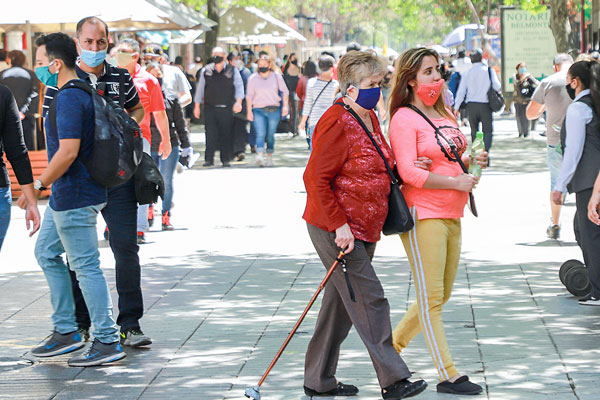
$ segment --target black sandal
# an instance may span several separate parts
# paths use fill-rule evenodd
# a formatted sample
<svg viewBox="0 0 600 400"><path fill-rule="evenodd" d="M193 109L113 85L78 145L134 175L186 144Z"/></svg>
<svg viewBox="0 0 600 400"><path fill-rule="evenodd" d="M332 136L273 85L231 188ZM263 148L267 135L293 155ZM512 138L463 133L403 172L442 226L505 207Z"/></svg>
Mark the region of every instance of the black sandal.
<svg viewBox="0 0 600 400"><path fill-rule="evenodd" d="M358 394L359 390L356 386L352 385L348 385L338 382L336 388L333 389L327 392L318 392L305 386L304 387L304 391L307 396L354 396Z"/></svg>
<svg viewBox="0 0 600 400"><path fill-rule="evenodd" d="M455 382L445 381L441 382L437 384L437 393L445 393L463 395L476 395L480 394L483 390L481 386L470 382L468 376L465 375L458 378Z"/></svg>

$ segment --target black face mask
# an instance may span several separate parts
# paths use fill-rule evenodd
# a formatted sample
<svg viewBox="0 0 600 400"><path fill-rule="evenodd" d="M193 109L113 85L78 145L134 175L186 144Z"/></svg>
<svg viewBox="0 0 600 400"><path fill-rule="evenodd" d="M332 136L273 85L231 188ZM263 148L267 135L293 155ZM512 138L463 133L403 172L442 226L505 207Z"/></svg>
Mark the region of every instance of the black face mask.
<svg viewBox="0 0 600 400"><path fill-rule="evenodd" d="M575 93L575 89L571 88L570 83L566 85L566 89L567 93L572 100L574 100L576 96Z"/></svg>
<svg viewBox="0 0 600 400"><path fill-rule="evenodd" d="M269 71L269 68L267 67L259 67L258 70L260 73L265 73Z"/></svg>
<svg viewBox="0 0 600 400"><path fill-rule="evenodd" d="M213 60L214 60L215 64L219 64L219 63L223 62L224 58L221 56L215 56Z"/></svg>
<svg viewBox="0 0 600 400"><path fill-rule="evenodd" d="M291 63L297 66L298 62L298 61L294 59L295 60L291 61Z"/></svg>

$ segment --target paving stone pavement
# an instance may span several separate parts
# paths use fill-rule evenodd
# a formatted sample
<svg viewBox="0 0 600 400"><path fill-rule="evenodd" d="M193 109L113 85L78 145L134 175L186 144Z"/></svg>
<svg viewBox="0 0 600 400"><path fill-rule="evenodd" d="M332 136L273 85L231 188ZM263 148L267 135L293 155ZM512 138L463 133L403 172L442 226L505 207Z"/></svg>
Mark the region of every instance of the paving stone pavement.
<svg viewBox="0 0 600 400"><path fill-rule="evenodd" d="M176 191L172 222L178 229L173 232L159 232L155 226L148 234L149 243L140 247L145 307L142 329L155 340L150 349L126 349L127 358L115 365L96 368L71 368L66 365L67 355L44 360L32 357L28 351L46 338L51 330L48 286L33 257L34 240L26 237L22 211L14 207L11 225L0 260L0 399L242 399L245 388L256 384L325 274L313 249L301 219L305 198L301 175L308 156L303 138L277 137L275 168L255 168L252 156L230 169L197 167L176 177ZM500 117L495 123L495 143L491 155L492 164L476 191L480 219L466 214L463 223L463 252L452 298L443 310L450 351L459 370L484 386L483 399L598 399L599 309L579 306L558 280L558 266L568 258L582 258L572 233L573 197L563 209L561 240L547 240L549 176L545 168L544 140L535 133L528 140L517 139L515 120ZM304 353L314 327L320 304L318 300L261 389L262 399L307 399L302 390ZM384 237L378 246L374 264L390 303L392 324L396 324L415 297L407 258L398 237ZM359 399L380 399L379 389L371 361L354 329L343 345L337 377L360 387ZM402 353L414 376L428 380L429 386L419 399L449 399L453 396L436 394L437 375L421 335ZM116 304L113 257L105 241L100 241L102 265ZM203 151L202 134L194 134L195 146ZM99 235L105 226L101 220L98 227Z"/></svg>

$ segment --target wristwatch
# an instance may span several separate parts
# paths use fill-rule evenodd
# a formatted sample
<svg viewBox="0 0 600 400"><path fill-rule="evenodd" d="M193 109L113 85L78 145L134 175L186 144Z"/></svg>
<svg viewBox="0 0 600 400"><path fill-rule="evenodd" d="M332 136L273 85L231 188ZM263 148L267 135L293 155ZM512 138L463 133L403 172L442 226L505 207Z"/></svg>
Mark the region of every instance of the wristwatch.
<svg viewBox="0 0 600 400"><path fill-rule="evenodd" d="M43 191L47 190L47 189L39 179L36 179L33 184L34 189L36 190Z"/></svg>

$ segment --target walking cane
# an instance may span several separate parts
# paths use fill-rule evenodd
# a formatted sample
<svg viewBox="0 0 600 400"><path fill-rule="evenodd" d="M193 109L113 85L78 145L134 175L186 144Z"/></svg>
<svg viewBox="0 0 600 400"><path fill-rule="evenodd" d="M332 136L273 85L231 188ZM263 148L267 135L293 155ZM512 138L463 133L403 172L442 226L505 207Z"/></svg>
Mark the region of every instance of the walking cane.
<svg viewBox="0 0 600 400"><path fill-rule="evenodd" d="M336 259L320 284L317 290L309 302L307 306L279 350L260 380L257 386L250 388L245 389L245 397L255 400L261 400L260 392L260 388L263 383L285 349L289 343L315 301L338 265L341 264L345 267L343 258L345 254L344 251L340 251Z"/></svg>

